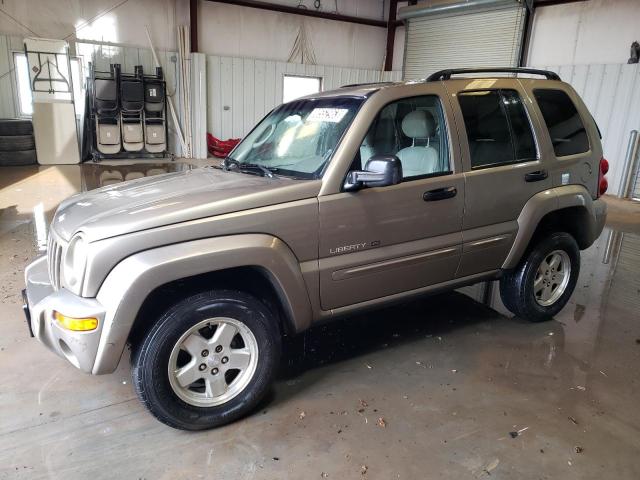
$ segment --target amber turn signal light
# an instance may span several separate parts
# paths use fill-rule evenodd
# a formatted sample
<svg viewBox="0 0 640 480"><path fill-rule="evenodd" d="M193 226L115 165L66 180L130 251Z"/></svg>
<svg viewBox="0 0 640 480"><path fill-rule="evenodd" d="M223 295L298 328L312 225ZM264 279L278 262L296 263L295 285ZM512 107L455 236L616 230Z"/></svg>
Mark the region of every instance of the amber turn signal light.
<svg viewBox="0 0 640 480"><path fill-rule="evenodd" d="M64 328L68 330L75 331L88 331L95 330L98 325L98 319L93 317L83 318L77 318L71 317L64 315L60 312L54 311L54 317L58 324Z"/></svg>

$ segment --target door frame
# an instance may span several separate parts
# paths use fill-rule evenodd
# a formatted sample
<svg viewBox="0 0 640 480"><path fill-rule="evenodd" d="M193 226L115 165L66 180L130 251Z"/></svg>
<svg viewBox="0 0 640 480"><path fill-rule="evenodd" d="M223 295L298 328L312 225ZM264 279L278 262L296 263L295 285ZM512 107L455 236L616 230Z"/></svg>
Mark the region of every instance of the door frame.
<svg viewBox="0 0 640 480"><path fill-rule="evenodd" d="M364 243L347 246L362 245L362 250L335 255L331 254L322 238L325 234L321 229L320 234L318 262L321 300L323 296L322 286L329 276L335 281L344 278L352 278L365 272L384 272L385 268L393 269L402 266L412 267L425 262L434 262L433 267L443 273L446 269L446 258L455 259L451 276L446 281L453 280L461 254L464 205L464 181L458 136L446 90L440 82L431 82L384 89L375 93L361 108L326 172L319 198L320 224L323 230L322 212L324 203L331 210L333 202L350 202L353 196L377 198L387 194L391 200L396 190L399 196L402 190L420 190L420 194L416 196L416 201L423 202L422 194L431 186L454 182L458 191L456 213L459 222L451 232L431 235L425 229L424 236L411 232L397 242L381 241L377 245ZM449 164L448 173L414 177L391 186L370 188L355 192L345 192L343 188L346 177L372 124L385 107L395 102L424 96L434 96L440 101L446 130ZM387 293L379 293L369 300L358 300L353 304L374 301L380 296L384 297ZM425 288L442 281L425 285L407 287L408 292L418 288ZM328 301L324 308L348 308L344 304L338 307ZM353 242L366 242L373 239L353 239ZM424 208L429 209L429 203L424 203ZM390 293L395 296L406 292Z"/></svg>
<svg viewBox="0 0 640 480"><path fill-rule="evenodd" d="M442 82L425 82L423 83L413 83L387 88L381 87L379 91L372 93L370 98L365 101L339 145L323 176L319 197L335 194L342 192L345 178L360 147L372 123L380 112L386 105L402 99L430 95L435 95L439 97L444 113L445 122L447 127L451 170L452 174L463 173L462 151L460 147L459 134L452 105L448 98L448 93Z"/></svg>

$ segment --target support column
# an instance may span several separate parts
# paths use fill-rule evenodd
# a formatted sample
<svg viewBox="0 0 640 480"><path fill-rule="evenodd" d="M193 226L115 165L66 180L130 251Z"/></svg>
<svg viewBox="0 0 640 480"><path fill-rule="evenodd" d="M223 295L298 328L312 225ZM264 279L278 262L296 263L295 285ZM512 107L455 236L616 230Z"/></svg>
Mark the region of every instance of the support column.
<svg viewBox="0 0 640 480"><path fill-rule="evenodd" d="M198 0L190 0L190 36L191 52L194 53L198 52Z"/></svg>
<svg viewBox="0 0 640 480"><path fill-rule="evenodd" d="M393 64L393 57L394 45L396 29L397 0L389 0L389 8L388 17L387 32L386 53L385 58L384 71L391 71Z"/></svg>

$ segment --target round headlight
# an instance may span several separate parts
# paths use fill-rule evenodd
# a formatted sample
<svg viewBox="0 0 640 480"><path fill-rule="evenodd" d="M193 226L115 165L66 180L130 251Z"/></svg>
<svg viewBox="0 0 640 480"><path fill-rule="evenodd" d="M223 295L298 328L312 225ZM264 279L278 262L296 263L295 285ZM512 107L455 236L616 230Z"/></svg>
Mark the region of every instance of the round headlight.
<svg viewBox="0 0 640 480"><path fill-rule="evenodd" d="M75 292L79 291L83 278L87 260L87 244L83 237L79 234L72 238L67 249L63 264L65 269L63 273L66 286Z"/></svg>

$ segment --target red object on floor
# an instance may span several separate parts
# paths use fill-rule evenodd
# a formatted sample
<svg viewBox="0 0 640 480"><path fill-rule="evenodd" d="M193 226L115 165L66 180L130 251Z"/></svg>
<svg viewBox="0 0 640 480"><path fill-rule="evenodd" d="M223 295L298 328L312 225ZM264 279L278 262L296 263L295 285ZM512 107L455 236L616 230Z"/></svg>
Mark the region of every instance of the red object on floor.
<svg viewBox="0 0 640 480"><path fill-rule="evenodd" d="M241 139L237 138L233 139L223 140L219 139L208 133L207 134L207 144L209 153L217 157L223 158L227 156L235 146L239 143Z"/></svg>

